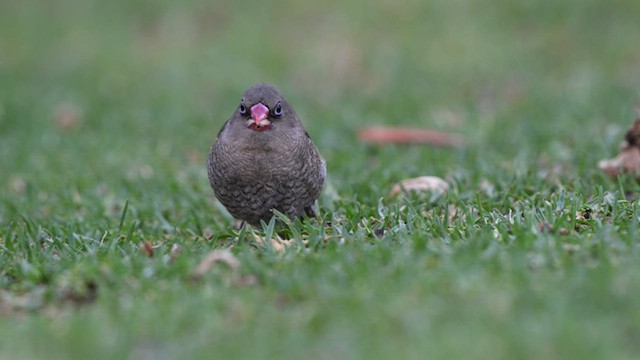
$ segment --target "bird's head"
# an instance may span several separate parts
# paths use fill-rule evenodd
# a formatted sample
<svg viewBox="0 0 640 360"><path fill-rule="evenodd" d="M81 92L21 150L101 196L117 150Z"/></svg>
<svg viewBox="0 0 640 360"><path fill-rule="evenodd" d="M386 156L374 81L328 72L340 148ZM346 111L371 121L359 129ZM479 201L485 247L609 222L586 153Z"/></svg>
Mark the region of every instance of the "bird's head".
<svg viewBox="0 0 640 360"><path fill-rule="evenodd" d="M284 118L295 118L295 115L284 98L276 88L267 84L257 84L246 91L237 109L237 113L244 121L247 128L257 132L266 131L271 130L273 125Z"/></svg>

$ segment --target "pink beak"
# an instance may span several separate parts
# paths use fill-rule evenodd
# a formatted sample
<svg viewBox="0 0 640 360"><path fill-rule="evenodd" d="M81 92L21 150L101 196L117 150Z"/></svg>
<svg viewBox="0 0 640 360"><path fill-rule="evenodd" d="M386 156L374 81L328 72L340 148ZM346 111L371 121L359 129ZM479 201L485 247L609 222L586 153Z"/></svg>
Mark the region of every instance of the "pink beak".
<svg viewBox="0 0 640 360"><path fill-rule="evenodd" d="M252 119L258 124L260 124L263 120L267 118L269 113L269 109L264 105L261 103L257 103L250 108L250 111Z"/></svg>
<svg viewBox="0 0 640 360"><path fill-rule="evenodd" d="M248 120L247 125L249 128L255 131L263 131L271 129L271 122L267 119L269 114L269 109L265 105L261 103L257 103L250 108L251 120Z"/></svg>

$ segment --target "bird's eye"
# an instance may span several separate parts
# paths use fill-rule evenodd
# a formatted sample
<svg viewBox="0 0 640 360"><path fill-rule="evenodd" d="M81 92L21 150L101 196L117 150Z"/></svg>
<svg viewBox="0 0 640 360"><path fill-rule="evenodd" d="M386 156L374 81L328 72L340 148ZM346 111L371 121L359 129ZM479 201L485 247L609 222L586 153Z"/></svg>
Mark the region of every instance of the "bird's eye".
<svg viewBox="0 0 640 360"><path fill-rule="evenodd" d="M278 102L273 111L274 115L277 116L281 116L283 112L282 105L280 102Z"/></svg>
<svg viewBox="0 0 640 360"><path fill-rule="evenodd" d="M242 102L239 107L239 113L243 115L247 113L247 109L245 105Z"/></svg>

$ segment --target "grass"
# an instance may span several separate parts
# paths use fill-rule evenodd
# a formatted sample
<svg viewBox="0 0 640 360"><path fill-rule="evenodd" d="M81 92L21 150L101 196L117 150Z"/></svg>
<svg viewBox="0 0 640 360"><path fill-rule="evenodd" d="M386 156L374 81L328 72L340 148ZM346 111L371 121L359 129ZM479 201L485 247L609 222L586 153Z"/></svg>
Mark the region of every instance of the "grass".
<svg viewBox="0 0 640 360"><path fill-rule="evenodd" d="M614 156L618 144L633 119L640 78L640 49L637 45L640 4L635 1L468 1L394 2L334 1L317 5L290 1L155 1L26 1L0 3L0 289L0 358L427 358L636 358L640 333L639 184L631 178L607 179L596 169L597 160ZM320 221L290 224L291 244L282 251L259 238L269 236L270 229L234 232L231 218L214 199L204 168L207 150L245 88L260 80L276 84L293 104L328 163L329 179L320 201ZM364 145L354 140L357 127L374 124L421 126L459 133L469 142L463 149ZM393 198L387 195L395 182L418 175L435 175L449 180L452 190L440 197L417 195ZM239 264L220 262L198 277L193 273L208 253L229 250Z"/></svg>

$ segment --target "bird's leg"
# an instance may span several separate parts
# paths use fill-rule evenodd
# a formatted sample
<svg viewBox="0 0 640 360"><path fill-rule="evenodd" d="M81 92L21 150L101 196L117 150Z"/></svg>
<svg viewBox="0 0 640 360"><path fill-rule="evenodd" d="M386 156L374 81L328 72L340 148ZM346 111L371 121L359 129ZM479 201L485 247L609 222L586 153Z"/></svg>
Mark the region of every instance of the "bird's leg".
<svg viewBox="0 0 640 360"><path fill-rule="evenodd" d="M233 228L236 230L240 230L244 226L245 222L244 220L235 220L234 223Z"/></svg>
<svg viewBox="0 0 640 360"><path fill-rule="evenodd" d="M313 205L312 205L304 208L305 213L308 217L313 218L317 217L316 216L316 213L314 208Z"/></svg>

